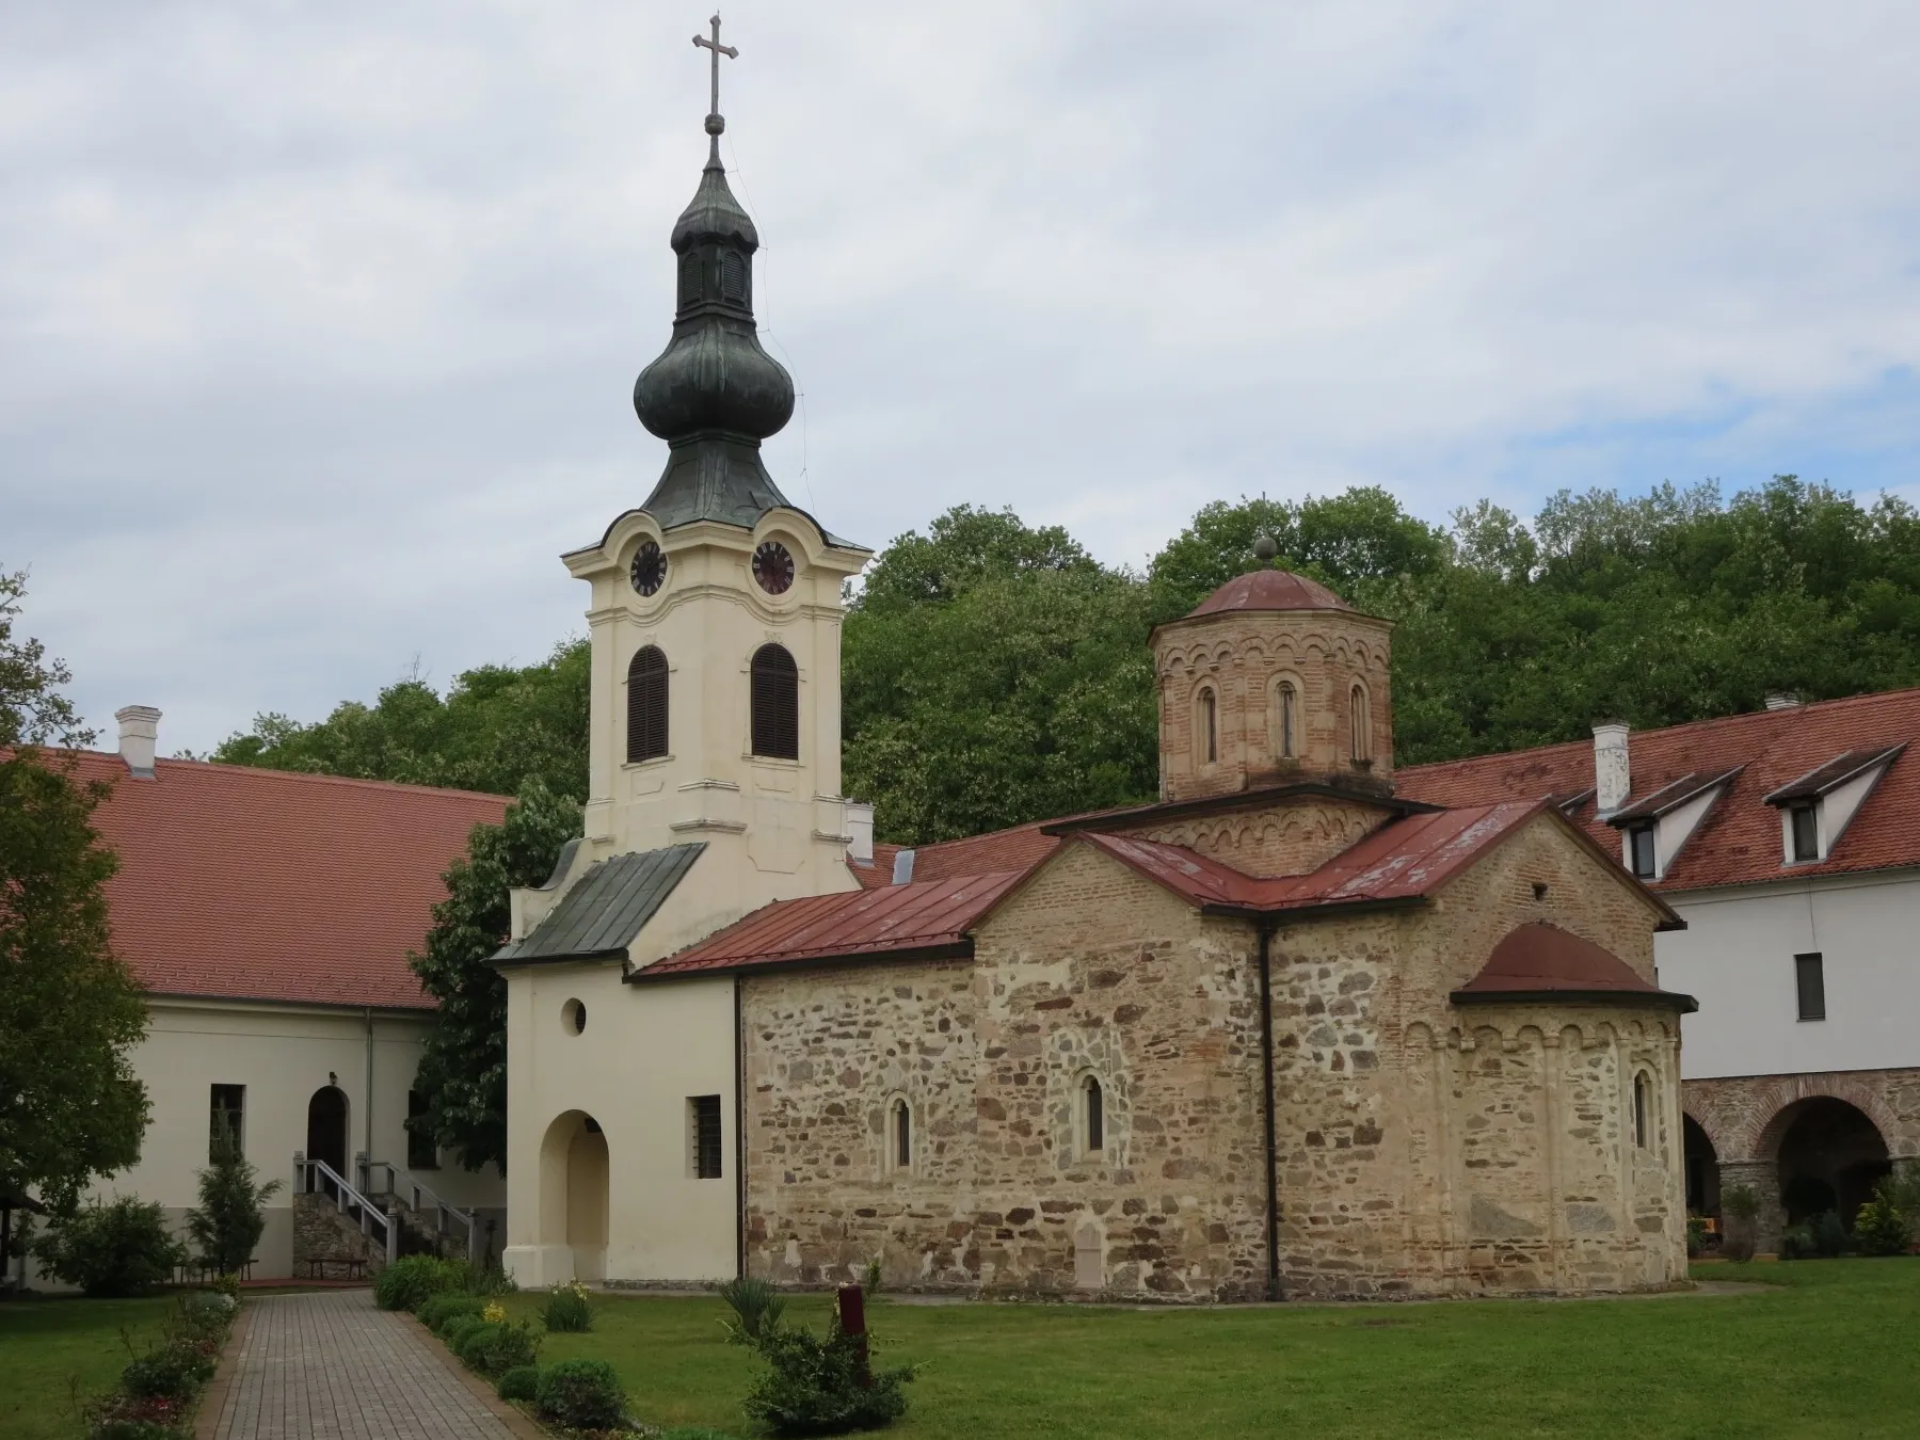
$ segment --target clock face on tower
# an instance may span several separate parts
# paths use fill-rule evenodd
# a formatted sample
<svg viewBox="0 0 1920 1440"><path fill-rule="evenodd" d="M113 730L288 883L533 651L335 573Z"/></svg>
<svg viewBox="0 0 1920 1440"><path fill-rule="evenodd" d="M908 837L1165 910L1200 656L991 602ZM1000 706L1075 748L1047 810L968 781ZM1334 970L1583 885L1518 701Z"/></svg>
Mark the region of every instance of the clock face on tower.
<svg viewBox="0 0 1920 1440"><path fill-rule="evenodd" d="M667 573L667 559L656 542L649 540L639 549L634 558L630 574L631 582L635 591L644 596L651 596L657 593L663 584Z"/></svg>
<svg viewBox="0 0 1920 1440"><path fill-rule="evenodd" d="M779 595L788 590L793 582L795 571L794 559L784 545L776 541L767 541L760 545L753 555L752 569L755 580L765 592L771 595Z"/></svg>

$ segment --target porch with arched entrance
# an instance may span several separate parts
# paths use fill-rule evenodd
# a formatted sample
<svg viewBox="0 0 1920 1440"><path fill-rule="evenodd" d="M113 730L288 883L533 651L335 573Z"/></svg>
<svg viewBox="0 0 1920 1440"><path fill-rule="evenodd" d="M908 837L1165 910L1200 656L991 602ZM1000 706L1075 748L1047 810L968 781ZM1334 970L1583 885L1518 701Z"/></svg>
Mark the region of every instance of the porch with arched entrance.
<svg viewBox="0 0 1920 1440"><path fill-rule="evenodd" d="M541 1144L537 1244L545 1249L570 1251L572 1278L590 1282L605 1279L609 1218L610 1157L605 1134L599 1123L584 1111L570 1110L552 1120Z"/></svg>
<svg viewBox="0 0 1920 1440"><path fill-rule="evenodd" d="M1771 1108L1752 1111L1749 1124L1722 1138L1713 1170L1721 1199L1735 1184L1750 1187L1760 1202L1754 1237L1758 1252L1777 1251L1785 1230L1831 1210L1850 1231L1859 1206L1870 1198L1875 1184L1896 1164L1883 1106L1874 1097L1842 1096L1808 1088L1777 1096ZM1690 1149L1688 1176L1692 1179L1693 1155Z"/></svg>

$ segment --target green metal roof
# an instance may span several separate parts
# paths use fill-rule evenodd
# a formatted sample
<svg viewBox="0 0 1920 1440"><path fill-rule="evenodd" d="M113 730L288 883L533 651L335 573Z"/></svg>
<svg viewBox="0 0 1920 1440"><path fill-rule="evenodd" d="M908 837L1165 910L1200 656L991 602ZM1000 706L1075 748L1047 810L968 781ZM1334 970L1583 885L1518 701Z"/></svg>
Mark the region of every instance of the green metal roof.
<svg viewBox="0 0 1920 1440"><path fill-rule="evenodd" d="M627 948L706 848L705 842L692 842L651 851L620 854L595 864L525 938L502 948L492 959L497 964L626 956Z"/></svg>

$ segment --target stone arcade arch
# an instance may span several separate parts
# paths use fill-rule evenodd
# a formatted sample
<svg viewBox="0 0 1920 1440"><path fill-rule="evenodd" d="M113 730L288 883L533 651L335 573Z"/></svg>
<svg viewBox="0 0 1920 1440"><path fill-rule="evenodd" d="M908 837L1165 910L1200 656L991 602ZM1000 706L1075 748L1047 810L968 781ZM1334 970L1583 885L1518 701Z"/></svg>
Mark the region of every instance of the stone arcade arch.
<svg viewBox="0 0 1920 1440"><path fill-rule="evenodd" d="M543 1246L564 1247L571 1252L573 1279L595 1282L605 1278L609 1217L609 1153L605 1135L598 1122L584 1111L569 1110L550 1123L541 1145L538 1243Z"/></svg>
<svg viewBox="0 0 1920 1440"><path fill-rule="evenodd" d="M1686 1199L1687 1210L1693 1214L1718 1217L1720 1210L1719 1159L1717 1149L1705 1128L1689 1113L1683 1116Z"/></svg>
<svg viewBox="0 0 1920 1440"><path fill-rule="evenodd" d="M1870 1198L1875 1184L1892 1169L1886 1138L1870 1116L1847 1101L1824 1095L1799 1100L1781 1110L1762 1132L1763 1154L1770 1150L1776 1158L1780 1204L1786 1224L1794 1225L1832 1209L1850 1231L1857 1209Z"/></svg>

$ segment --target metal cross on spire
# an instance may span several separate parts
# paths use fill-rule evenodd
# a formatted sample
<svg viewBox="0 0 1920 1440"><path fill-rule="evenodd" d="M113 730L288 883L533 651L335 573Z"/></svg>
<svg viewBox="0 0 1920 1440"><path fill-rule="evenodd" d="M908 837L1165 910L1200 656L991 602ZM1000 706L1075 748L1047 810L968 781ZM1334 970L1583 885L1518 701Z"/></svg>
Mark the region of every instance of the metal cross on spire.
<svg viewBox="0 0 1920 1440"><path fill-rule="evenodd" d="M738 58L738 49L720 43L721 18L716 12L711 18L711 39L695 34L692 40L695 45L711 52L711 82L710 111L706 119L706 131L713 137L712 150L717 159L717 138L724 130L724 120L719 111L719 59L723 55L729 58Z"/></svg>

